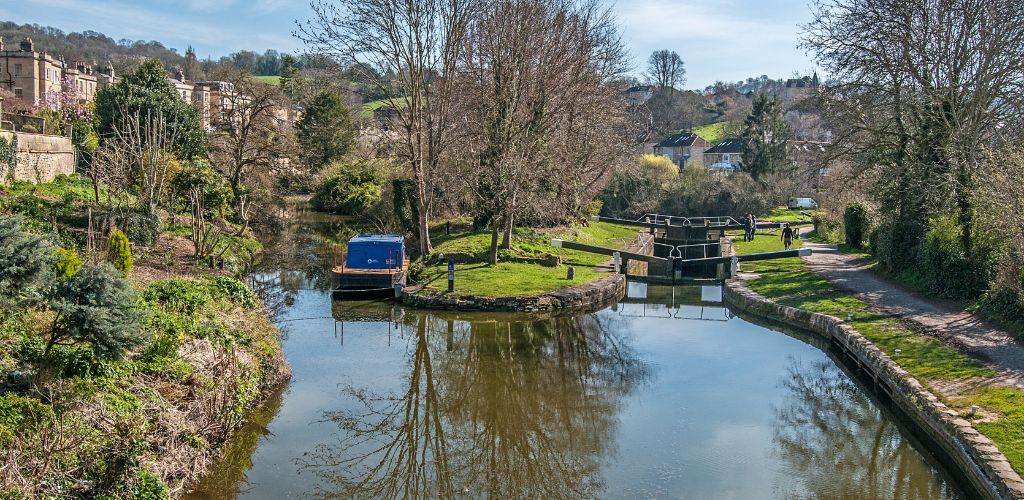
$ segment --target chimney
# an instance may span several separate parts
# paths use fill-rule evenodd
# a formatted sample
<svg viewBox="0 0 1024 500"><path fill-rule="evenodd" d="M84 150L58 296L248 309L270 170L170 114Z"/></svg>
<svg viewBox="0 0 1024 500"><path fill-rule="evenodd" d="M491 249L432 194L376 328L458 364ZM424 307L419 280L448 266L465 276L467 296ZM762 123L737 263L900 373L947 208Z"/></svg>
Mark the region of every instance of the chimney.
<svg viewBox="0 0 1024 500"><path fill-rule="evenodd" d="M114 69L112 63L113 62L108 62L108 63L104 69L108 77L112 79L114 78Z"/></svg>
<svg viewBox="0 0 1024 500"><path fill-rule="evenodd" d="M0 36L0 51L4 51L5 50L4 45L4 41L2 36Z"/></svg>
<svg viewBox="0 0 1024 500"><path fill-rule="evenodd" d="M34 45L30 37L26 37L20 44L21 51L26 52L34 52Z"/></svg>
<svg viewBox="0 0 1024 500"><path fill-rule="evenodd" d="M179 67L175 69L175 79L179 81L180 82L184 82L185 78L184 74L181 68Z"/></svg>

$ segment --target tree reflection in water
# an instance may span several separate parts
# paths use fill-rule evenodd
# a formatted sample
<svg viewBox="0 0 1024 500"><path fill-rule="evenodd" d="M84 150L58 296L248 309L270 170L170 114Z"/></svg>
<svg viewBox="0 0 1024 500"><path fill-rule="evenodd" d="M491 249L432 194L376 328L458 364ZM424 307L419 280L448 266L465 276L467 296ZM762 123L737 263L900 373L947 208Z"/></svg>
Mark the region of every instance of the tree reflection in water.
<svg viewBox="0 0 1024 500"><path fill-rule="evenodd" d="M327 412L326 419L338 425L341 434L336 442L318 446L299 461L301 469L311 471L323 481L317 493L324 497L429 497L556 498L597 496L604 488L600 476L601 459L611 455L617 412L623 398L650 375L629 344L592 316L555 318L541 321L455 321L419 313L407 315L406 321L416 334L410 336L410 365L405 385L399 393L382 395L352 386L343 388L344 395L360 402L360 411Z"/></svg>
<svg viewBox="0 0 1024 500"><path fill-rule="evenodd" d="M901 435L895 424L885 418L865 393L830 360L806 362L791 358L787 376L780 384L788 390L783 406L776 409L774 440L776 452L791 471L790 478L798 478L806 494L786 491L784 496L809 496L815 498L867 498L922 499L950 498L957 496L945 480L935 481L936 474Z"/></svg>

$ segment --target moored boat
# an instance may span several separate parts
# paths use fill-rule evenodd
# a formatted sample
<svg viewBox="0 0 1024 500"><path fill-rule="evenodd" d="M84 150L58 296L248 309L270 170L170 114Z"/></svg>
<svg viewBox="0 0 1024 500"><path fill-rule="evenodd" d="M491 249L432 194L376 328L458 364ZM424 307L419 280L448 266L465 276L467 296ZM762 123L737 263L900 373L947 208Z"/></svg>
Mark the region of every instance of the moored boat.
<svg viewBox="0 0 1024 500"><path fill-rule="evenodd" d="M405 287L409 265L409 260L406 253L404 238L400 235L380 234L360 234L350 239L346 249L339 257L336 251L332 269L332 292L341 298L362 298L368 296L393 294L396 286Z"/></svg>

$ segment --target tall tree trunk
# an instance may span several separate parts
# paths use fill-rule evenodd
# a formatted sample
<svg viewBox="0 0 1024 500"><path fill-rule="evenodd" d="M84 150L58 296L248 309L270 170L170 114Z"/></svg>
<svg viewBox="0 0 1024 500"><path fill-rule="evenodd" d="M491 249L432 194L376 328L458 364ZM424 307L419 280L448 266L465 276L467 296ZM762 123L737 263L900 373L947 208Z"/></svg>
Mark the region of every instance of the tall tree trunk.
<svg viewBox="0 0 1024 500"><path fill-rule="evenodd" d="M419 247L421 255L425 257L433 251L429 230L429 217L428 194L426 191L425 181L422 179L422 175L416 175L417 191L417 198L416 202L417 206L418 232Z"/></svg>
<svg viewBox="0 0 1024 500"><path fill-rule="evenodd" d="M974 214L973 213L973 205L971 201L971 196L973 189L973 180L971 174L965 171L967 167L961 166L961 170L958 181L957 204L959 213L958 218L961 234L960 233L961 243L965 253L970 259L973 245L972 231Z"/></svg>
<svg viewBox="0 0 1024 500"><path fill-rule="evenodd" d="M514 215L510 214L506 219L503 230L503 237L501 245L501 249L511 249L511 243L512 231L514 223Z"/></svg>
<svg viewBox="0 0 1024 500"><path fill-rule="evenodd" d="M498 219L492 220L491 241L488 254L488 263L493 264L497 264L497 256L499 233L500 223Z"/></svg>

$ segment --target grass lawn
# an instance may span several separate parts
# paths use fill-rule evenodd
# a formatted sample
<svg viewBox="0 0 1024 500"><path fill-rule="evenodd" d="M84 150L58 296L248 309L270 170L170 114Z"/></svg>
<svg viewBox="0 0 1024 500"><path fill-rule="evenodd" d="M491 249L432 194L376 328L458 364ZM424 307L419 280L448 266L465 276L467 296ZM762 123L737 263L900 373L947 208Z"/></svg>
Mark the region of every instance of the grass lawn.
<svg viewBox="0 0 1024 500"><path fill-rule="evenodd" d="M499 263L495 265L478 263L456 265L455 289L457 294L493 297L539 294L578 284L586 283L608 275L593 269L598 264L607 261L610 257L572 250L550 247L550 239L557 238L608 247L623 248L636 238L637 229L605 223L593 223L589 226L556 231L545 231L517 230L513 242L513 250L499 252ZM485 256L490 242L490 232L475 232L436 238L434 254L461 253ZM443 263L427 267L419 273L419 280L432 288L441 289L447 287L447 265ZM502 259L519 258L537 258L549 253L559 255L563 264L556 267L547 267L532 263L501 262ZM576 267L575 280L566 280L567 265Z"/></svg>
<svg viewBox="0 0 1024 500"><path fill-rule="evenodd" d="M813 215L815 211L811 210L792 210L786 207L775 207L766 215L760 216L759 219L783 222L808 222L812 220L811 218L804 215L800 212L804 212Z"/></svg>
<svg viewBox="0 0 1024 500"><path fill-rule="evenodd" d="M280 85L280 81L281 77L276 75L274 76L256 76L253 78L257 81L277 86Z"/></svg>
<svg viewBox="0 0 1024 500"><path fill-rule="evenodd" d="M692 131L714 145L726 138L726 132L727 122L720 122L696 127L694 127Z"/></svg>
<svg viewBox="0 0 1024 500"><path fill-rule="evenodd" d="M364 103L362 106L359 113L360 117L366 119L373 118L375 110L384 106L389 105L390 101L389 99L383 99ZM396 99L394 104L404 107L404 100Z"/></svg>
<svg viewBox="0 0 1024 500"><path fill-rule="evenodd" d="M752 290L776 302L793 307L843 318L853 314L852 326L890 356L896 362L924 384L987 378L996 375L994 371L974 361L933 337L912 330L893 318L870 311L867 303L844 292L836 290L821 276L807 268L799 257L741 264L743 271L758 273L762 276L746 283ZM952 407L963 410L973 405L983 408L991 421L978 422L977 429L995 442L1017 472L1024 472L1024 392L1014 389L999 387L990 387L947 398L945 402ZM759 235L754 242L743 242L739 237L733 241L738 255L784 249L777 235ZM901 355L895 356L895 349L901 349Z"/></svg>

